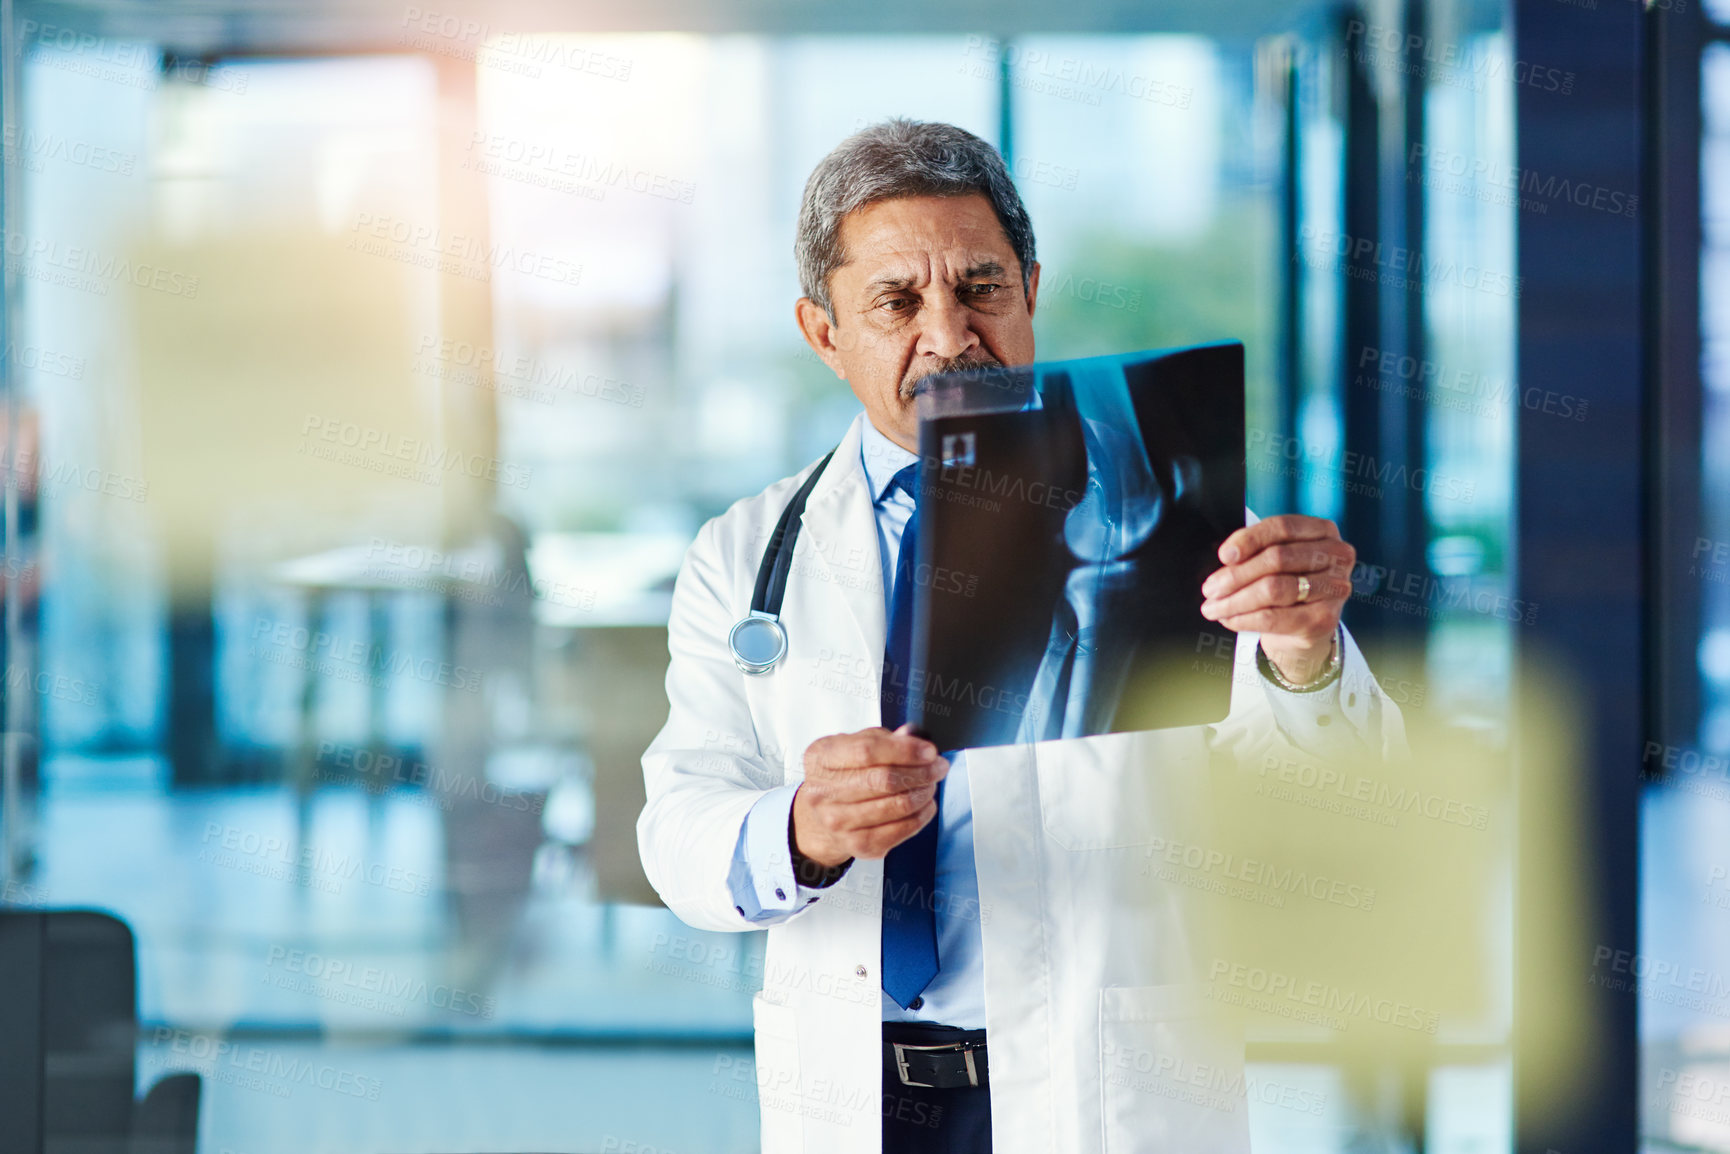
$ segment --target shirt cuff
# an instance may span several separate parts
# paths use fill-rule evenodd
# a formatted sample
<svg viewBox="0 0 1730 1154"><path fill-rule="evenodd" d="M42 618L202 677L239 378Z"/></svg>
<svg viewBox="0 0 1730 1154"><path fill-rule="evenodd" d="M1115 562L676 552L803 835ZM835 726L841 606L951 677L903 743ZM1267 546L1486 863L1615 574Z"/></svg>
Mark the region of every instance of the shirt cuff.
<svg viewBox="0 0 1730 1154"><path fill-rule="evenodd" d="M1366 734L1341 706L1343 676L1335 676L1328 685L1314 691L1293 692L1283 688L1260 670L1258 661L1258 678L1261 682L1276 723L1286 738L1304 752L1323 759L1363 756L1368 749ZM1350 656L1343 633L1338 640L1343 668Z"/></svg>
<svg viewBox="0 0 1730 1154"><path fill-rule="evenodd" d="M743 823L729 876L729 884L738 913L752 924L771 925L784 921L818 899L823 890L800 885L795 879L788 831L797 784L770 789L752 807Z"/></svg>

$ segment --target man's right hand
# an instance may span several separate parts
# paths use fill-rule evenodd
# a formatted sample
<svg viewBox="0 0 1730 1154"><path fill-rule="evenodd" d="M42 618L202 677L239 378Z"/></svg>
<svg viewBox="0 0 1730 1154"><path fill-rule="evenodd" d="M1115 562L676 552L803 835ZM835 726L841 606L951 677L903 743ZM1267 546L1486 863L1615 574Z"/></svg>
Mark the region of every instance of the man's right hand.
<svg viewBox="0 0 1730 1154"><path fill-rule="evenodd" d="M835 867L853 858L878 859L922 829L937 814L936 785L947 775L949 764L931 742L913 735L908 725L892 733L880 727L821 738L810 745L804 754L805 780L795 793L792 814L795 846L801 855L825 867Z"/></svg>

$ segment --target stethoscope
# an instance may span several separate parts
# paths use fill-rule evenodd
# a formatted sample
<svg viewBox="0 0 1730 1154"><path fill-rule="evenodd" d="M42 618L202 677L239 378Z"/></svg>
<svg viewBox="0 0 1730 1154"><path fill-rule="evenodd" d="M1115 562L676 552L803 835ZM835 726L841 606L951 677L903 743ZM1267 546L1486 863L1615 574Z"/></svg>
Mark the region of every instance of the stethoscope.
<svg viewBox="0 0 1730 1154"><path fill-rule="evenodd" d="M788 651L787 633L779 618L803 512L808 498L834 453L832 449L813 469L782 513L761 561L749 612L729 630L728 644L737 667L749 676L769 673Z"/></svg>

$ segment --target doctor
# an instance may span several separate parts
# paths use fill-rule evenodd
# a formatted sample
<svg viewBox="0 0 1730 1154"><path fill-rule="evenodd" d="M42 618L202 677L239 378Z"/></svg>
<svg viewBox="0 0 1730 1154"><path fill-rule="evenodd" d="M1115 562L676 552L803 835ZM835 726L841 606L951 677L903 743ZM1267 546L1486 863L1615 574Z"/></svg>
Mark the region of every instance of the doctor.
<svg viewBox="0 0 1730 1154"><path fill-rule="evenodd" d="M811 347L864 406L831 456L739 503L701 528L677 579L670 620L669 721L644 756L647 802L637 826L645 872L670 909L695 928L724 931L769 930L763 989L753 1002L763 1150L769 1154L856 1154L916 1150L983 1152L1247 1150L1244 1114L1178 1085L1114 1076L1113 1061L1162 1053L1241 1072L1241 1054L1200 1027L1193 1000L1199 973L1179 901L1145 870L1149 842L1191 827L1211 756L1258 756L1277 746L1315 756L1388 749L1400 740L1399 720L1339 622L1355 554L1330 521L1289 514L1254 523L1225 540L1201 612L1238 633L1231 712L1219 725L973 751L949 759L911 730L884 666L905 667L911 535L917 532L915 388L924 376L965 366L1031 363L1039 271L1029 217L997 152L952 125L891 120L851 136L819 163L805 187L795 248L802 290L795 317ZM763 604L759 572L794 532L774 628L734 630Z"/></svg>

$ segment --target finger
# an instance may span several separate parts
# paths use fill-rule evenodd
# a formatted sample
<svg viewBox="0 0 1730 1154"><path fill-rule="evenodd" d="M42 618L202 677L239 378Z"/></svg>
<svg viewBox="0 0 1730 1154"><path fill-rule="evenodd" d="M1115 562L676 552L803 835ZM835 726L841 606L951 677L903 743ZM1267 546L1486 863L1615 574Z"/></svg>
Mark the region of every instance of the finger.
<svg viewBox="0 0 1730 1154"><path fill-rule="evenodd" d="M1260 578L1229 596L1210 598L1202 603L1201 610L1204 617L1215 620L1261 609L1302 606L1337 602L1342 605L1351 595L1352 587L1348 578L1321 573L1307 574L1274 573ZM1306 594L1300 577L1309 584Z"/></svg>
<svg viewBox="0 0 1730 1154"><path fill-rule="evenodd" d="M1293 607L1264 609L1220 619L1219 623L1234 632L1319 639L1332 633L1338 626L1338 611L1332 605L1306 605Z"/></svg>
<svg viewBox="0 0 1730 1154"><path fill-rule="evenodd" d="M813 791L813 800L820 800L827 804L847 804L894 796L915 789L933 786L947 775L949 768L947 759L939 758L929 764L913 766L873 766L860 769L824 770L807 776L805 785Z"/></svg>
<svg viewBox="0 0 1730 1154"><path fill-rule="evenodd" d="M816 763L827 769L852 769L886 765L924 765L936 758L939 751L931 742L908 734L894 734L879 727L850 734L840 734L822 738L812 744L807 753L807 765Z"/></svg>
<svg viewBox="0 0 1730 1154"><path fill-rule="evenodd" d="M936 787L935 783L888 796L838 805L833 828L840 833L861 832L884 825L897 823L916 816L935 799Z"/></svg>
<svg viewBox="0 0 1730 1154"><path fill-rule="evenodd" d="M1218 552L1220 561L1228 566L1245 560L1267 546L1279 541L1339 539L1338 527L1330 520L1296 514L1281 514L1263 520L1253 525L1237 530L1226 538Z"/></svg>
<svg viewBox="0 0 1730 1154"><path fill-rule="evenodd" d="M884 857L896 846L914 836L936 817L938 807L936 802L931 802L914 817L872 828L850 840L854 847L854 856L861 859L872 860Z"/></svg>
<svg viewBox="0 0 1730 1154"><path fill-rule="evenodd" d="M1343 578L1317 574L1308 578L1310 588L1307 596L1300 602L1299 597L1301 590L1298 576L1280 573L1263 577L1228 597L1205 600L1201 607L1202 616L1210 620L1218 620L1259 610L1326 604L1337 601L1342 605L1352 592L1350 582Z"/></svg>
<svg viewBox="0 0 1730 1154"><path fill-rule="evenodd" d="M1276 543L1265 548L1242 563L1221 568L1209 576L1202 586L1204 596L1216 600L1227 596L1263 577L1275 573L1309 574L1334 573L1348 578L1355 558L1355 550L1342 541L1327 540Z"/></svg>

